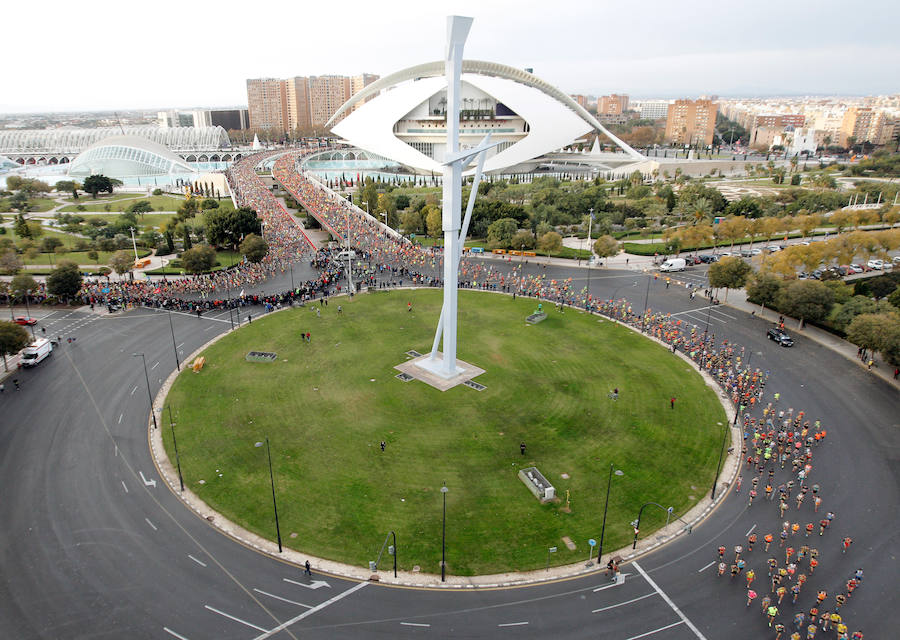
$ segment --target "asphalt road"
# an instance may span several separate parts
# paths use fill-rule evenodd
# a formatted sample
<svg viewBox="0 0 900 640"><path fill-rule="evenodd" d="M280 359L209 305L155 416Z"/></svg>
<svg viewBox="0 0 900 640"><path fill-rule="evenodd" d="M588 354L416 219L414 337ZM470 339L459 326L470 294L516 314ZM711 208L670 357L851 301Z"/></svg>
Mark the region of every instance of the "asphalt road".
<svg viewBox="0 0 900 640"><path fill-rule="evenodd" d="M622 567L625 580L613 585L600 574L525 588L447 593L389 587L319 576L305 577L301 569L261 555L225 537L188 509L157 479L147 446L148 395L142 362L131 353L144 352L153 393L176 364L167 314L144 309L105 318L77 312L54 312L41 321L50 335L63 335L63 346L39 367L19 373L21 391L7 390L0 400L0 572L0 638L181 638L185 639L458 637L575 638L774 638L756 604L747 610L744 582L715 576L715 548L743 544L747 533L780 532L777 506L760 499L748 507L745 492L730 495L704 524L669 545ZM865 569L865 579L843 610L851 631L860 628L869 638L893 637L900 624L896 594L900 435L897 390L801 335L790 350L765 340L765 323L728 307L707 308L699 297L691 302L685 289L650 280L650 307L674 312L704 330L708 317L711 331L752 351L751 364L772 371L767 392L780 391L783 403L822 420L830 435L815 452L813 480L821 485L825 509L836 512L835 524L822 538L814 537L822 562L796 604L808 609L818 588L834 594L857 566ZM173 315L175 342L185 355L230 326L227 313L216 316ZM648 280L641 274L593 269L590 288L596 295L626 297L641 310ZM758 547L748 557L757 572L757 590L765 594L765 556ZM803 523L819 518L809 501L786 516ZM548 278L573 276L586 283L586 269L546 268ZM705 270L694 266L678 276L702 284ZM290 276L286 275L259 288L277 291ZM839 549L843 534L855 541L845 556ZM786 599L782 611L786 623L795 608ZM450 566L454 552L451 527L448 531Z"/></svg>

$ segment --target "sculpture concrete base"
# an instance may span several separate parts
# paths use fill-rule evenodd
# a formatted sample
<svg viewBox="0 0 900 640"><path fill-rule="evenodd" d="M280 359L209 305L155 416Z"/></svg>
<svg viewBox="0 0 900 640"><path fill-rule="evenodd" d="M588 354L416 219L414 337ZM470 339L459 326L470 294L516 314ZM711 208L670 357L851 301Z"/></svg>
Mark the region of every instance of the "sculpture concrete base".
<svg viewBox="0 0 900 640"><path fill-rule="evenodd" d="M407 361L397 365L394 368L441 391L445 391L468 381L482 374L485 370L460 360L456 359L456 374L448 378L444 376L442 354L438 351L438 356L432 361L430 353Z"/></svg>

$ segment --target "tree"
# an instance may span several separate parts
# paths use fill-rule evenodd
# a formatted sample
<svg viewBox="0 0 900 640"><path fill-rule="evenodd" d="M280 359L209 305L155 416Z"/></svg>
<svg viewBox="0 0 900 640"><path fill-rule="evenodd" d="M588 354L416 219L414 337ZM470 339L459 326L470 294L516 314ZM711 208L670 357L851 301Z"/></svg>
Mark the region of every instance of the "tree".
<svg viewBox="0 0 900 640"><path fill-rule="evenodd" d="M509 247L515 249L533 249L535 246L535 234L529 230L525 229L516 232L510 242Z"/></svg>
<svg viewBox="0 0 900 640"><path fill-rule="evenodd" d="M82 187L78 182L70 180L63 180L57 182L54 187L57 192L71 192L73 199L78 200L78 189Z"/></svg>
<svg viewBox="0 0 900 640"><path fill-rule="evenodd" d="M435 238L440 237L442 229L442 213L440 209L437 205L429 204L422 210L422 213L426 224L428 236Z"/></svg>
<svg viewBox="0 0 900 640"><path fill-rule="evenodd" d="M4 321L0 321L0 354L2 354L4 363L4 370L9 371L8 367L6 357L18 352L27 346L31 341L31 337L25 328L12 322Z"/></svg>
<svg viewBox="0 0 900 640"><path fill-rule="evenodd" d="M143 215L154 210L149 200L138 200L129 205L126 209L127 213L139 215L142 221L143 219Z"/></svg>
<svg viewBox="0 0 900 640"><path fill-rule="evenodd" d="M95 200L100 192L107 192L112 194L114 190L114 182L118 182L120 181L115 181L103 175L97 174L88 176L84 181L83 186L84 190L92 194L92 196Z"/></svg>
<svg viewBox="0 0 900 640"><path fill-rule="evenodd" d="M75 297L78 293L82 284L82 277L76 264L72 262L64 261L59 267L52 271L47 280L47 291L51 294L63 299L68 300Z"/></svg>
<svg viewBox="0 0 900 640"><path fill-rule="evenodd" d="M197 274L210 271L215 264L216 258L215 252L209 245L198 245L197 247L184 251L181 256L182 264L187 272L193 274Z"/></svg>
<svg viewBox="0 0 900 640"><path fill-rule="evenodd" d="M491 248L508 248L512 246L512 239L518 229L518 225L517 221L511 218L503 218L494 222L488 227L487 238L488 243Z"/></svg>
<svg viewBox="0 0 900 640"><path fill-rule="evenodd" d="M845 330L855 317L862 314L867 314L892 311L892 307L889 303L885 302L878 303L862 295L858 295L852 297L842 304L835 304L829 316L830 323L835 327L841 330Z"/></svg>
<svg viewBox="0 0 900 640"><path fill-rule="evenodd" d="M18 191L8 199L9 206L21 213L28 211L29 207L27 194L23 191Z"/></svg>
<svg viewBox="0 0 900 640"><path fill-rule="evenodd" d="M14 276L10 284L10 290L16 298L23 299L27 291L36 291L38 288L38 283L30 275L24 274L19 274Z"/></svg>
<svg viewBox="0 0 900 640"><path fill-rule="evenodd" d="M550 254L559 252L563 248L562 237L559 233L553 231L549 231L540 236L538 243L538 248L542 251Z"/></svg>
<svg viewBox="0 0 900 640"><path fill-rule="evenodd" d="M235 249L243 238L252 234L261 235L261 223L255 212L251 209L243 207L237 210L223 209L215 209L206 211L204 215L206 240L214 246L228 246Z"/></svg>
<svg viewBox="0 0 900 640"><path fill-rule="evenodd" d="M818 323L826 318L834 301L834 292L822 282L814 280L798 280L787 285L782 291L778 300L778 308L781 312L798 318L802 329L807 319Z"/></svg>
<svg viewBox="0 0 900 640"><path fill-rule="evenodd" d="M53 236L46 236L41 241L41 248L42 252L49 253L54 251L58 247L63 246L63 242L60 238Z"/></svg>
<svg viewBox="0 0 900 640"><path fill-rule="evenodd" d="M749 280L746 288L748 300L758 304L764 307L773 307L777 300L784 283L777 277L761 272L756 272Z"/></svg>
<svg viewBox="0 0 900 640"><path fill-rule="evenodd" d="M614 256L618 254L620 247L619 242L613 237L609 235L603 235L596 240L593 245L593 250L596 255L601 258L606 258Z"/></svg>
<svg viewBox="0 0 900 640"><path fill-rule="evenodd" d="M413 210L403 211L400 218L401 227L405 233L420 233L422 229L423 219L420 212Z"/></svg>
<svg viewBox="0 0 900 640"><path fill-rule="evenodd" d="M210 198L205 198L200 204L200 209L204 211L214 209L219 209L219 204L217 200Z"/></svg>
<svg viewBox="0 0 900 640"><path fill-rule="evenodd" d="M710 286L714 288L726 288L726 301L730 288L740 288L744 286L752 269L750 265L742 259L735 257L726 257L718 262L711 264L708 273L708 278Z"/></svg>
<svg viewBox="0 0 900 640"><path fill-rule="evenodd" d="M134 261L133 254L126 250L118 250L110 258L108 262L109 266L120 276L130 271L134 266Z"/></svg>
<svg viewBox="0 0 900 640"><path fill-rule="evenodd" d="M90 260L97 262L99 265L99 253L95 250L92 249L87 252L87 258Z"/></svg>
<svg viewBox="0 0 900 640"><path fill-rule="evenodd" d="M894 366L900 366L900 314L894 313L865 313L855 317L847 329L847 336L850 341L859 346L873 351L880 352L887 362Z"/></svg>
<svg viewBox="0 0 900 640"><path fill-rule="evenodd" d="M23 267L23 263L14 250L8 250L1 254L0 255L0 272L9 275L16 275Z"/></svg>
<svg viewBox="0 0 900 640"><path fill-rule="evenodd" d="M240 252L250 263L258 263L264 258L268 251L268 245L263 238L255 234L248 234L240 246Z"/></svg>

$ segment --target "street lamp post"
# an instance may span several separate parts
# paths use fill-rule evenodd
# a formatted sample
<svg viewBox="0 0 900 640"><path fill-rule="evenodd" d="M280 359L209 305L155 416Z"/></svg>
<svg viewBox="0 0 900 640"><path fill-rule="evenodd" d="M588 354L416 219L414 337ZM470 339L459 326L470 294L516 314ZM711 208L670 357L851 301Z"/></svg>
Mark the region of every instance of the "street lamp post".
<svg viewBox="0 0 900 640"><path fill-rule="evenodd" d="M717 484L717 479L721 469L721 465L728 432L728 427L723 425L721 422L717 422L718 425L723 426L723 438L720 450L716 473L714 477L711 494L711 499L715 499L716 488Z"/></svg>
<svg viewBox="0 0 900 640"><path fill-rule="evenodd" d="M170 419L170 426L172 434L174 451L175 451L177 468L180 482L180 490L184 492L184 483L180 463L180 459L177 446L177 442L175 432L175 423L173 420L172 415L171 404L168 408Z"/></svg>
<svg viewBox="0 0 900 640"><path fill-rule="evenodd" d="M345 215L345 220L347 228L346 241L347 263L347 273L349 293L352 297L353 288L352 281L352 262L350 256L350 234L349 211L349 207L344 207ZM368 206L367 202L363 202L366 206L368 211Z"/></svg>
<svg viewBox="0 0 900 640"><path fill-rule="evenodd" d="M25 290L24 300L26 308L26 316L30 319L30 310L29 306L28 301L31 291L30 289ZM32 335L33 339L37 339L36 338L34 330L34 325L29 325Z"/></svg>
<svg viewBox="0 0 900 640"><path fill-rule="evenodd" d="M274 513L275 518L276 532L279 553L282 553L282 541L280 533L280 528L277 509L277 505L274 481L274 477L271 459L269 440L267 436L265 438L265 442L256 442L254 446L257 447L262 447L265 443L270 473L270 479L272 492Z"/></svg>
<svg viewBox="0 0 900 640"><path fill-rule="evenodd" d="M613 473L618 476L625 475L621 470L614 470L614 466L611 462L609 472L607 490L602 524L598 550L598 564L602 556L603 545L605 533L605 529L610 492L611 485L611 481Z"/></svg>
<svg viewBox="0 0 900 640"><path fill-rule="evenodd" d="M443 583L445 580L445 567L446 563L445 558L445 551L446 547L445 543L446 539L446 495L449 490L445 483L441 489L443 501L442 533L442 549L441 572L441 579Z"/></svg>
<svg viewBox="0 0 900 640"><path fill-rule="evenodd" d="M131 357L136 357L140 356L142 359L146 382L147 386L148 398L150 406L151 415L153 422L153 427L154 429L158 428L157 422L154 411L148 371L146 365L145 353L133 353Z"/></svg>
<svg viewBox="0 0 900 640"><path fill-rule="evenodd" d="M649 297L650 284L652 276L648 271L648 278L646 291L645 296L645 300L644 309L642 315L641 332L644 333L645 331L646 319Z"/></svg>
<svg viewBox="0 0 900 640"><path fill-rule="evenodd" d="M175 353L176 363L177 370L180 371L180 362L178 354L177 345L174 333L174 328L172 318L171 310L167 309L169 320L171 334L173 342L173 348Z"/></svg>
<svg viewBox="0 0 900 640"><path fill-rule="evenodd" d="M639 515L637 519L632 524L634 528L634 536L632 549L634 550L638 539L640 524L642 513L645 507L653 505L665 510L666 509L657 503L653 502L647 502L642 505L639 511Z"/></svg>
<svg viewBox="0 0 900 640"><path fill-rule="evenodd" d="M587 237L589 254L588 263L588 276L587 281L586 304L586 308L590 309L590 294L591 272L591 265L593 257L592 232L592 223L594 216L594 210L592 206L589 210L589 228Z"/></svg>

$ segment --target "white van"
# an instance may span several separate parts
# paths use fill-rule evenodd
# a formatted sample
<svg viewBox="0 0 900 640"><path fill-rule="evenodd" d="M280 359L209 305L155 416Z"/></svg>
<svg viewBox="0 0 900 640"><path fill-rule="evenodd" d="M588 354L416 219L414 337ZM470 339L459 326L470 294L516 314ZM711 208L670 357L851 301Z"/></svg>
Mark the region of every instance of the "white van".
<svg viewBox="0 0 900 640"><path fill-rule="evenodd" d="M34 366L51 355L53 348L50 340L41 338L37 340L22 351L21 362L24 367L29 367Z"/></svg>
<svg viewBox="0 0 900 640"><path fill-rule="evenodd" d="M685 271L686 262L684 258L673 258L667 260L663 262L659 269L662 272Z"/></svg>
<svg viewBox="0 0 900 640"><path fill-rule="evenodd" d="M341 261L347 261L348 259L352 260L356 259L356 254L354 250L341 250L335 257L336 260Z"/></svg>

